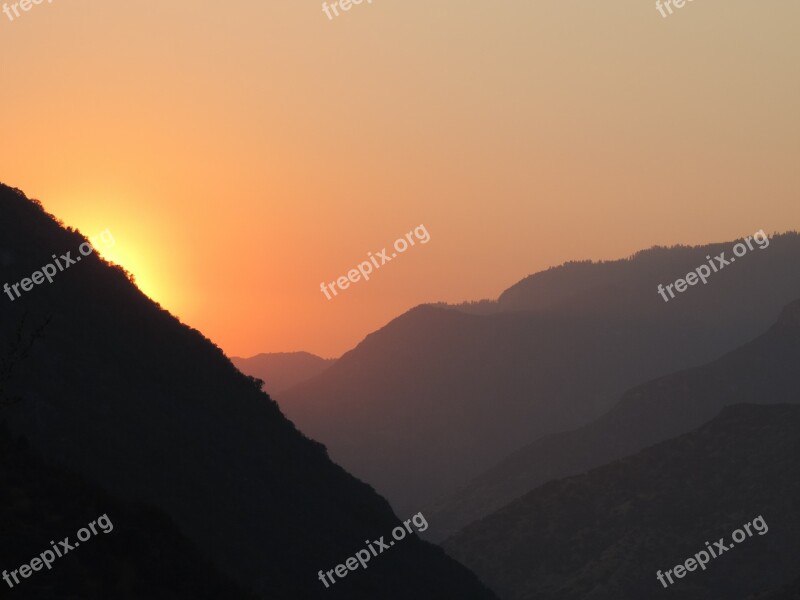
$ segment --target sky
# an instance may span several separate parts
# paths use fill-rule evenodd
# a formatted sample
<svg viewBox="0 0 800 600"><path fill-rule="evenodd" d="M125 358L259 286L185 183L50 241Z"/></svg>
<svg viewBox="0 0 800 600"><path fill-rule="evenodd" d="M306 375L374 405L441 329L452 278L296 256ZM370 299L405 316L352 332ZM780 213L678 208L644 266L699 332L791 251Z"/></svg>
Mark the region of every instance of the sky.
<svg viewBox="0 0 800 600"><path fill-rule="evenodd" d="M246 0L228 4L206 0L149 2L47 0L12 20L0 12L0 180L42 201L47 210L90 237L109 228L117 243L106 256L131 271L144 292L233 355L305 350L327 357L336 357L394 318L419 303L494 298L524 276L568 260L621 258L647 246L732 240L755 232L800 228L800 46L796 32L800 3L790 0L693 0L664 19L650 0L596 2L521 0L486 2L372 0L329 19L315 0ZM430 236L328 300L319 287L347 273L422 224Z"/></svg>

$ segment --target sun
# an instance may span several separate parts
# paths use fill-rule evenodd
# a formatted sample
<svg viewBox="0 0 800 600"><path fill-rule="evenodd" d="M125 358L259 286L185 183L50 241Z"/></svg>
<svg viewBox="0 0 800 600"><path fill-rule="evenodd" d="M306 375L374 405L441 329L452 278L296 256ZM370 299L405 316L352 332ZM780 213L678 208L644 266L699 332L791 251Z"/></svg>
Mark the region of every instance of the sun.
<svg viewBox="0 0 800 600"><path fill-rule="evenodd" d="M121 267L130 274L131 278L138 289L152 300L171 311L177 309L178 300L166 270L167 262L159 251L157 240L153 238L151 229L129 220L108 220L103 223L109 226L102 229L95 225L98 220L86 219L90 224L81 226L79 230L91 243L96 254L108 262Z"/></svg>
<svg viewBox="0 0 800 600"><path fill-rule="evenodd" d="M152 256L151 252L143 248L120 242L110 229L109 229L96 236L89 237L97 254L109 262L120 266L130 273L137 287L151 299L159 303L169 303L168 288L162 278L162 274L153 266L157 264L157 258Z"/></svg>

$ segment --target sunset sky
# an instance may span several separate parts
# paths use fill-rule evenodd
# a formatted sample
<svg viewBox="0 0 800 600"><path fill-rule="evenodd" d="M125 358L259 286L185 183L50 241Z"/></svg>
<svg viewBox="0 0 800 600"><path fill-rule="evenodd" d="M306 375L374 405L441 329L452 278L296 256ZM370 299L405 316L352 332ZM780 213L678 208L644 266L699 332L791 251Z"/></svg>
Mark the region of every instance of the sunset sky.
<svg viewBox="0 0 800 600"><path fill-rule="evenodd" d="M315 0L141 2L56 0L36 6L13 21L0 12L0 68L3 103L0 118L0 180L42 201L46 209L90 237L109 228L117 241L109 257L132 271L145 292L233 355L300 350L336 357L394 317L419 303L492 298L526 275L570 259L615 259L651 245L721 241L765 231L800 228L800 61L796 42L800 3L787 1L695 0L663 19L650 0L594 2L519 0L496 2L372 0L330 21ZM422 223L432 237L329 301L319 289Z"/></svg>

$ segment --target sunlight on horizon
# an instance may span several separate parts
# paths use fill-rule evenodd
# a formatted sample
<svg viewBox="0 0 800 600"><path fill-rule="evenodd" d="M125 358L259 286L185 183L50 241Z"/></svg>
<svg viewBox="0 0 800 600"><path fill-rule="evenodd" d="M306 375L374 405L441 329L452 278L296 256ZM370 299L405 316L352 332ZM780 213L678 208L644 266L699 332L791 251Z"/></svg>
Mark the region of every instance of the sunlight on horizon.
<svg viewBox="0 0 800 600"><path fill-rule="evenodd" d="M178 286L170 282L163 254L160 250L161 245L153 231L152 226L140 221L137 217L128 214L112 215L108 209L114 205L88 202L84 202L83 207L72 214L63 215L65 224L75 228L92 243L95 251L100 257L112 264L119 266L132 275L135 286L149 298L174 314L180 314L184 307Z"/></svg>

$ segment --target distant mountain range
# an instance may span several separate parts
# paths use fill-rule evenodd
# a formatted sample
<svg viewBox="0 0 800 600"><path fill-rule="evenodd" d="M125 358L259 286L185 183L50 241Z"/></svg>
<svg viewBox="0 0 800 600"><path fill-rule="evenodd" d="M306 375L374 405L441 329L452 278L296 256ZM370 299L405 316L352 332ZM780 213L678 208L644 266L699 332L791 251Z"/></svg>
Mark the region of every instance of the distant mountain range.
<svg viewBox="0 0 800 600"><path fill-rule="evenodd" d="M800 301L793 301L782 312L776 324L757 339L707 365L666 376L631 390L610 413L584 428L540 440L486 474L461 496L459 521L476 514L480 516L443 544L450 554L474 570L504 600L635 600L669 594L687 600L735 600L790 597L800 570L796 557L800 546L800 422ZM717 540L762 514L770 530L713 561L705 572L691 574L665 592L655 575L685 561L708 542ZM432 522L454 521L451 512L433 513Z"/></svg>
<svg viewBox="0 0 800 600"><path fill-rule="evenodd" d="M657 292L658 283L668 284L723 252L730 256L733 242L696 247L653 248L619 261L570 263L526 278L502 294L497 301L452 306L428 305L414 308L371 335L318 376L275 395L286 415L307 435L327 445L333 459L383 493L400 513L414 512L449 497L480 474L537 439L587 424L607 412L627 389L660 376L708 362L755 337L774 322L784 305L800 296L800 235L790 233L772 236L768 247L751 251L735 263L666 304Z"/></svg>
<svg viewBox="0 0 800 600"><path fill-rule="evenodd" d="M442 550L412 535L327 590L319 580L317 571L333 569L370 541L386 535L410 514L395 515L385 500L330 460L322 446L302 436L253 380L240 373L216 346L141 294L120 267L112 267L91 255L12 301L4 295L0 315L0 405L11 437L27 439L34 451L59 469L71 472L122 502L144 503L167 515L176 528L218 572L261 597L279 600L327 598L408 600L453 598L488 599L494 597L469 571L445 555ZM76 252L86 238L68 229L17 190L0 185L0 259L7 282L20 282L51 261L51 255ZM102 579L105 565L121 565L131 549L120 550L101 538L92 541L97 553L109 552L108 560L92 563L90 546L81 555L81 576ZM71 512L48 527L48 505L31 505L26 523L42 522L31 530L31 545L39 548L39 535L61 533ZM122 510L113 523L123 531L130 531L147 520ZM128 573L135 585L152 581L133 565ZM18 558L3 550L13 568L30 558L27 546ZM167 546L165 558L176 557L178 541ZM37 573L36 585L48 585L49 573ZM189 571L193 558L187 554L181 574ZM99 503L85 506L94 519ZM167 597L152 589L145 597Z"/></svg>
<svg viewBox="0 0 800 600"><path fill-rule="evenodd" d="M574 430L542 438L507 458L429 511L432 517L431 539L441 539L473 521L487 515L546 481L580 473L634 453L648 446L692 430L714 417L723 407L738 403L799 403L800 371L797 367L800 357L800 301L795 301L785 308L776 324L761 336L705 366L669 375L630 390L610 412L589 424Z"/></svg>
<svg viewBox="0 0 800 600"><path fill-rule="evenodd" d="M232 362L239 370L248 375L265 381L264 389L271 394L277 394L293 386L308 380L317 375L336 362L336 359L325 359L306 352L294 352L290 353L263 353L249 358L231 357Z"/></svg>
<svg viewBox="0 0 800 600"><path fill-rule="evenodd" d="M493 514L473 524L446 542L447 551L478 573L504 600L637 600L673 597L683 600L740 600L770 590L779 590L799 577L800 540L800 405L739 405L724 409L720 415L701 428L585 474L547 483ZM762 536L756 532L709 562L705 570L696 568L664 589L656 574L670 570L724 537L723 546L731 545L733 532L761 515L768 529ZM744 383L751 375L745 371L735 383Z"/></svg>

